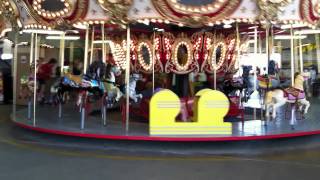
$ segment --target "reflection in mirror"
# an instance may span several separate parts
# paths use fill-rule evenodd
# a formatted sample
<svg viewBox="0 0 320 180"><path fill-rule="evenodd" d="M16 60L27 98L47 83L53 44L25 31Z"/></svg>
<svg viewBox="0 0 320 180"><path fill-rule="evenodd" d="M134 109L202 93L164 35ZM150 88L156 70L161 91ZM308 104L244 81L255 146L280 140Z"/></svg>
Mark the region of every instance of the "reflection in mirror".
<svg viewBox="0 0 320 180"><path fill-rule="evenodd" d="M144 45L141 47L141 51L144 63L148 66L150 65L151 60L150 56L149 51L146 45Z"/></svg>
<svg viewBox="0 0 320 180"><path fill-rule="evenodd" d="M223 64L225 59L226 47L224 43L222 42L220 42L216 44L213 49L211 59L211 65L215 70L220 69Z"/></svg>
<svg viewBox="0 0 320 180"><path fill-rule="evenodd" d="M219 64L220 61L222 61L222 57L221 59L222 55L222 47L223 49L222 45L219 45L215 50L215 55L216 59L215 60L215 64Z"/></svg>
<svg viewBox="0 0 320 180"><path fill-rule="evenodd" d="M180 66L183 66L187 64L188 60L188 50L186 45L182 44L178 47L177 58L177 60Z"/></svg>
<svg viewBox="0 0 320 180"><path fill-rule="evenodd" d="M196 0L198 1L190 0L179 0L178 2L183 5L194 6L202 6L209 5L215 2L213 1L215 0Z"/></svg>

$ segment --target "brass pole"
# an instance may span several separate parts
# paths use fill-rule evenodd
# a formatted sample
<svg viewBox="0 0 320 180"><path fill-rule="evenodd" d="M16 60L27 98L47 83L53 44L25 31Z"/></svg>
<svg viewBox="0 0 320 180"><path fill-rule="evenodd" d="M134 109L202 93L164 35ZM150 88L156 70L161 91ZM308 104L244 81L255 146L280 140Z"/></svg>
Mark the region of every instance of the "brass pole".
<svg viewBox="0 0 320 180"><path fill-rule="evenodd" d="M155 71L154 73L155 69L154 70L156 61L155 52L155 47L156 49L155 44L155 30L153 33L153 42L152 46L153 44L152 55L152 84L153 94L155 90Z"/></svg>
<svg viewBox="0 0 320 180"><path fill-rule="evenodd" d="M302 46L302 40L303 39L299 38L299 48L300 62L300 71L302 74L303 70L303 61ZM300 36L301 38L301 33L299 34Z"/></svg>
<svg viewBox="0 0 320 180"><path fill-rule="evenodd" d="M214 69L214 90L216 90L216 83L217 79L216 74L216 55L213 57L215 57L214 62L214 67L213 65ZM217 42L216 39L216 30L214 33L213 48L213 52L211 53L216 53L215 50L216 50L215 45L216 47L215 43Z"/></svg>
<svg viewBox="0 0 320 180"><path fill-rule="evenodd" d="M268 75L269 71L269 66L270 56L269 41L269 35L270 27L271 26L267 25L266 30L266 48L267 62L267 69L266 67L267 72L266 72Z"/></svg>
<svg viewBox="0 0 320 180"><path fill-rule="evenodd" d="M91 48L90 60L90 64L91 64L93 60L93 56L94 42L95 31L95 27L93 25L92 29L91 40L91 46L90 50Z"/></svg>
<svg viewBox="0 0 320 180"><path fill-rule="evenodd" d="M65 57L64 59L65 49L65 32L61 34L60 45L59 54L60 58L59 56L60 60L60 75L63 76L64 72L64 65Z"/></svg>
<svg viewBox="0 0 320 180"><path fill-rule="evenodd" d="M35 51L34 68L34 87L33 91L34 89L33 96L33 126L37 125L36 124L36 108L37 92L37 68L38 52L38 35L36 32L35 37Z"/></svg>
<svg viewBox="0 0 320 180"><path fill-rule="evenodd" d="M295 74L294 70L295 66L294 68L294 37L292 23L291 25L290 32L291 38L291 42L290 40L291 46L291 85L294 86L294 72Z"/></svg>
<svg viewBox="0 0 320 180"><path fill-rule="evenodd" d="M105 31L104 24L103 22L101 26L102 36L102 56L103 62L106 62L106 49L105 46L106 48L105 41Z"/></svg>
<svg viewBox="0 0 320 180"><path fill-rule="evenodd" d="M240 24L236 23L236 44L237 42L236 46L237 50L237 55L236 59L238 72L238 76L240 76L240 60L239 62L240 58L240 38L239 29L239 25Z"/></svg>
<svg viewBox="0 0 320 180"><path fill-rule="evenodd" d="M30 56L29 59L30 57L29 62L30 66L31 65L33 60L34 50L34 32L33 34L32 32L31 37L30 44L31 42L30 47Z"/></svg>
<svg viewBox="0 0 320 180"><path fill-rule="evenodd" d="M125 76L126 82L126 132L130 131L129 130L129 87L130 69L130 46L131 42L130 33L130 27L128 24L127 29L127 33L126 56L126 72Z"/></svg>
<svg viewBox="0 0 320 180"><path fill-rule="evenodd" d="M15 121L16 112L17 98L17 74L18 58L18 43L19 33L15 33L15 42L14 49L13 66L13 117Z"/></svg>
<svg viewBox="0 0 320 180"><path fill-rule="evenodd" d="M87 70L88 62L88 48L89 34L89 26L87 26L86 31L85 41L85 45L84 60L84 72L82 73L86 74Z"/></svg>

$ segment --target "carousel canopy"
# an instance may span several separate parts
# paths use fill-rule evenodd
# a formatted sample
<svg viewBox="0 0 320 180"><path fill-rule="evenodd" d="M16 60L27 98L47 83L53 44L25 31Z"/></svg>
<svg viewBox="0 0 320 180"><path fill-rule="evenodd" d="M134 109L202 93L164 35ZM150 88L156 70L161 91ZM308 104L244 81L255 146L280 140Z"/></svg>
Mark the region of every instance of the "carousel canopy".
<svg viewBox="0 0 320 180"><path fill-rule="evenodd" d="M175 24L181 26L186 26L195 28L218 25L222 24L227 25L237 22L252 24L259 23L263 24L270 23L275 25L286 24L298 24L315 28L318 24L320 16L320 8L318 0L261 0L254 1L250 0L148 0L49 0L5 0L0 2L0 9L1 15L10 20L10 22L18 27L23 28L57 29L84 28L88 25L93 24L116 24L123 28L129 23L134 23L138 22L146 24L154 23L159 24Z"/></svg>
<svg viewBox="0 0 320 180"><path fill-rule="evenodd" d="M125 67L126 58L126 39L124 30L129 24L133 32L143 32L141 33L132 33L130 48L130 57L134 70L138 71L151 72L153 67L151 62L154 58L155 70L162 72L186 73L193 72L211 72L222 71L233 72L237 57L248 48L248 41L254 30L252 27L258 27L256 32L260 37L268 34L263 30L271 27L277 34L281 33L281 28L315 28L319 25L320 15L320 4L318 0L196 0L65 0L2 0L0 4L0 37L5 35L5 33L13 29L39 33L43 30L52 30L49 32L56 35L69 34L65 38L77 34L86 38L86 45L88 50L89 28L91 32L92 49L100 39L107 40L110 50L117 65ZM108 35L112 29L113 36ZM239 31L242 32L240 38ZM101 37L106 35L108 38ZM105 49L104 44L101 48Z"/></svg>

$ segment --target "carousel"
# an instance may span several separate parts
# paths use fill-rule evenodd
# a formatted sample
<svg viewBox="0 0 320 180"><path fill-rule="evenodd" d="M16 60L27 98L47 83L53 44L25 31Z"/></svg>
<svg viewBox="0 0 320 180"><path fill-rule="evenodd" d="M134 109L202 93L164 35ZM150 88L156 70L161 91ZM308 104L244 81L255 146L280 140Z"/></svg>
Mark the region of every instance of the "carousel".
<svg viewBox="0 0 320 180"><path fill-rule="evenodd" d="M72 136L108 139L166 141L223 141L283 138L320 134L317 106L320 105L318 71L320 64L320 32L318 28L320 20L320 2L316 0L256 0L88 0L2 0L0 4L0 39L11 41L12 61L12 72L14 76L12 121L20 127L41 132Z"/></svg>

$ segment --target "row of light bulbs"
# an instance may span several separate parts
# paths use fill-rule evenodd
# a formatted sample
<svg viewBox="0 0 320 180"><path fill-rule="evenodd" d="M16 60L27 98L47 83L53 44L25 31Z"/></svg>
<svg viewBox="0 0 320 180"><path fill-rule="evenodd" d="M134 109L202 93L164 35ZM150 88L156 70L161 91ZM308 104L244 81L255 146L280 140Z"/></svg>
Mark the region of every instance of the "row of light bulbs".
<svg viewBox="0 0 320 180"><path fill-rule="evenodd" d="M214 70L218 70L223 65L225 58L226 51L226 47L225 43L221 42L218 42L214 47L213 51L212 52L211 60L211 64ZM219 59L216 59L216 51L218 47L221 47L221 55ZM216 61L218 61L218 64L216 64Z"/></svg>
<svg viewBox="0 0 320 180"><path fill-rule="evenodd" d="M231 28L232 27L231 24L236 22L239 23L248 23L252 24L259 23L264 24L267 22L263 20L262 21L258 21L254 19L248 18L232 18L234 19L230 19L220 20L216 21L207 23L208 26L220 25L224 24L225 26L223 27L227 28ZM276 21L271 21L272 24L282 24L280 23L287 24L302 24L310 28L316 29L315 28L317 27L315 25L305 21L295 20L284 20L280 22ZM163 23L168 24L172 23L174 22L172 22L168 20L151 18L145 18L143 19L137 19L137 22L149 25L150 22L155 23ZM181 27L185 26L184 25L183 23L179 22L180 23L173 23L175 24L176 24Z"/></svg>
<svg viewBox="0 0 320 180"><path fill-rule="evenodd" d="M196 42L193 46L193 47L197 52L200 48L200 46L202 39L203 38L199 37ZM196 56L196 60L200 59L199 58L199 53L197 53Z"/></svg>
<svg viewBox="0 0 320 180"><path fill-rule="evenodd" d="M164 40L164 44L165 46L164 47L166 51L167 52L170 52L170 50L172 47L171 43L170 42L169 38L165 37ZM170 59L170 54L168 53L166 54L166 58L167 60Z"/></svg>
<svg viewBox="0 0 320 180"><path fill-rule="evenodd" d="M160 55L159 51L156 51L160 49L160 38L158 37L156 38L155 39L155 45L156 55L157 59L160 59L161 58Z"/></svg>
<svg viewBox="0 0 320 180"><path fill-rule="evenodd" d="M13 10L13 9L10 4L9 1L6 0L0 4L2 7L2 9L0 7L0 15L3 13L2 10L5 11L8 10L10 12L14 11Z"/></svg>
<svg viewBox="0 0 320 180"><path fill-rule="evenodd" d="M149 71L150 71L152 67L153 59L152 53L149 45L147 45L149 44L145 42L141 42L140 44L139 42L138 49L138 60L140 64L143 68L144 70ZM144 47L146 47L149 54L150 59L150 63L148 64L146 64L144 59L142 49Z"/></svg>
<svg viewBox="0 0 320 180"><path fill-rule="evenodd" d="M219 1L213 4L215 5L210 5L199 7L193 7L184 5L180 3L177 3L177 0L171 0L171 3L172 1L174 7L177 9L184 11L192 12L197 13L205 13L212 12L212 11L217 9L221 7L221 5L226 1L224 0L217 0Z"/></svg>
<svg viewBox="0 0 320 180"><path fill-rule="evenodd" d="M173 62L178 71L186 71L188 68L190 64L192 59L191 56L191 49L188 43L184 41L180 41L175 48L174 53L174 55ZM180 46L185 46L187 50L187 62L183 65L181 65L178 61L178 51Z"/></svg>
<svg viewBox="0 0 320 180"><path fill-rule="evenodd" d="M41 29L48 30L52 30L52 28L44 25L38 24L29 24L25 26L24 29Z"/></svg>
<svg viewBox="0 0 320 180"><path fill-rule="evenodd" d="M46 18L50 19L54 19L58 17L64 16L66 14L70 12L71 7L70 3L64 0L59 0L64 3L65 8L63 10L57 11L50 11L43 9L41 3L42 3L46 0L34 0L32 5L34 10L40 15Z"/></svg>
<svg viewBox="0 0 320 180"><path fill-rule="evenodd" d="M126 68L126 58L125 51L123 50L121 45L117 43L115 43L114 48L114 59L116 64L119 68L124 69Z"/></svg>

